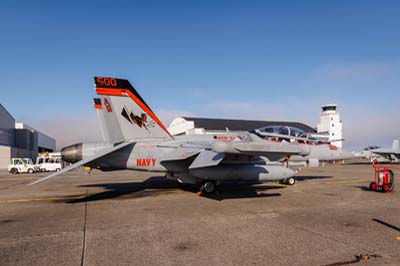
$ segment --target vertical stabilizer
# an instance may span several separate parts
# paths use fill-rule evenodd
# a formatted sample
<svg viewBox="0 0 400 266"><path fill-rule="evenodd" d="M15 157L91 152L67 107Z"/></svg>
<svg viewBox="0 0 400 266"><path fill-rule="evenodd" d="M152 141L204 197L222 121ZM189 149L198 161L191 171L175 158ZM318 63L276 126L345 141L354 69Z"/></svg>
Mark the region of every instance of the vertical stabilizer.
<svg viewBox="0 0 400 266"><path fill-rule="evenodd" d="M395 151L400 151L400 145L399 140L394 140L393 142L392 149Z"/></svg>
<svg viewBox="0 0 400 266"><path fill-rule="evenodd" d="M111 132L119 130L122 135L123 140L127 140L145 138L150 138L171 139L173 138L163 124L130 83L126 80L114 78L102 77L95 77L96 92L100 97L103 108L105 132L109 131Z"/></svg>
<svg viewBox="0 0 400 266"><path fill-rule="evenodd" d="M103 140L108 143L118 143L124 141L123 135L114 114L111 112L107 112L107 107L106 103L109 103L105 99L95 98L94 100L94 104L97 114L100 125L101 132L103 137Z"/></svg>

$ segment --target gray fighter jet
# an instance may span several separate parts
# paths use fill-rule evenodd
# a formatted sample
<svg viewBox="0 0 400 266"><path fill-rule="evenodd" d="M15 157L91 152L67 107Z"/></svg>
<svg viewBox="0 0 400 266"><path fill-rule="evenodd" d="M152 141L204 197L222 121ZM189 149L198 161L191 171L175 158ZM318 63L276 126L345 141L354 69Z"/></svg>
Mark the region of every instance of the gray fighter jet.
<svg viewBox="0 0 400 266"><path fill-rule="evenodd" d="M73 164L60 171L31 183L35 184L47 180L83 165L107 171L127 169L165 173L166 177L173 178L184 184L200 184L201 191L205 193L213 193L217 185L226 181L253 183L284 180L294 176L296 172L289 168L279 165L269 165L264 158L271 160L279 160L292 155L307 156L311 150L306 146L288 143L278 143L264 140L253 134L247 133L238 139L223 141L209 135L189 135L173 137L159 119L134 88L127 80L102 77L95 77L96 91L100 98L95 103L105 142L95 143L78 143L62 149L62 159Z"/></svg>
<svg viewBox="0 0 400 266"><path fill-rule="evenodd" d="M322 141L312 137L307 133L297 128L285 126L271 126L263 128L253 130L253 132L262 138L267 140L280 142L297 143L301 145L308 146L310 150L310 154L306 156L291 155L286 160L289 165L306 165L310 167L318 167L321 161L322 162L341 161L355 158L354 154L341 148L338 148L330 142Z"/></svg>
<svg viewBox="0 0 400 266"><path fill-rule="evenodd" d="M371 163L399 163L400 161L400 145L399 140L395 140L394 139L391 150L390 148L381 148L377 146L371 146L366 148L362 151L357 153L355 153L355 156L359 158L364 158L370 160Z"/></svg>

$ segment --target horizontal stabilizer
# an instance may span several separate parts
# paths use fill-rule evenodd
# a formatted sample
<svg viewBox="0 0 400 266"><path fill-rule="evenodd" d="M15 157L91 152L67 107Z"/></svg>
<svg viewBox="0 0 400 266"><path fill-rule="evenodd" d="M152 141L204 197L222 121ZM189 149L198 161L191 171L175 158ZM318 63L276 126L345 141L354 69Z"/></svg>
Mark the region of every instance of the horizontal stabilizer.
<svg viewBox="0 0 400 266"><path fill-rule="evenodd" d="M133 143L131 142L125 142L106 150L105 151L88 158L80 161L62 169L62 170L49 175L29 184L30 185L34 185L65 173L74 169L78 167L82 166L102 157L118 150L131 144Z"/></svg>

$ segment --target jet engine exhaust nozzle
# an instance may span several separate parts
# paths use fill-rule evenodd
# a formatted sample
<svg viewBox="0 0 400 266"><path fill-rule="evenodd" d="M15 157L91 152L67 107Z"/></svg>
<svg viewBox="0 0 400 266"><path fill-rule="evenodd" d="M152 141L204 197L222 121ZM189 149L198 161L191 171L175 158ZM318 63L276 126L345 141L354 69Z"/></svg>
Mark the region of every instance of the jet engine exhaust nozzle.
<svg viewBox="0 0 400 266"><path fill-rule="evenodd" d="M75 144L65 147L61 150L61 154L62 160L70 163L74 163L79 161L82 160L82 143L77 143L79 144Z"/></svg>

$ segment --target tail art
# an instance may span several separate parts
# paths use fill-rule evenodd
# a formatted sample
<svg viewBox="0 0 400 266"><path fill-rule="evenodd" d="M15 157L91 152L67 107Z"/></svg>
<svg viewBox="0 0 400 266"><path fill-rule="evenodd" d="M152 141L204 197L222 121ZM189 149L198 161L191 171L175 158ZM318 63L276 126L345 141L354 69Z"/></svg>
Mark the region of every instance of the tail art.
<svg viewBox="0 0 400 266"><path fill-rule="evenodd" d="M104 117L103 122L104 132L108 132L112 135L116 135L112 138L112 142L124 141L133 139L152 138L172 139L173 138L159 119L138 93L128 80L102 77L95 77L96 92L100 97L104 107L102 110Z"/></svg>

